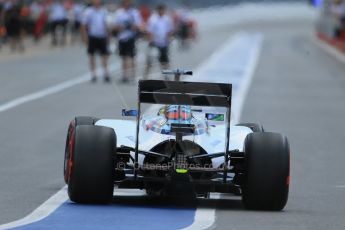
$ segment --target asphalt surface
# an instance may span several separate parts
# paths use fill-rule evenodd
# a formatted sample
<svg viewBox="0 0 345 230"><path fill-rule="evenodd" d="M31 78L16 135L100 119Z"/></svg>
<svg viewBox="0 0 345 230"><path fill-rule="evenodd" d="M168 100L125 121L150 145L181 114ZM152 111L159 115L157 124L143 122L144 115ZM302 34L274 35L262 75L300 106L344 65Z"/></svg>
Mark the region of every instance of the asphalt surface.
<svg viewBox="0 0 345 230"><path fill-rule="evenodd" d="M313 20L296 20L281 22L260 22L210 28L201 34L200 39L190 50L183 52L173 49L173 66L194 68L198 66L226 41L228 37L238 31L260 31L264 36L263 46L258 65L243 110L242 120L262 123L266 129L286 134L290 140L292 173L290 197L285 212L257 212L244 210L238 198L224 196L219 200L198 201L198 206L216 208L216 221L212 228L220 229L345 229L345 155L343 151L345 121L345 65L323 51L314 43L312 34ZM120 85L115 81L121 76L117 70L111 74L115 78L113 84L107 85L100 81L95 85L86 83L0 113L0 224L9 222L25 216L46 200L64 185L62 175L63 157L65 137L68 121L76 115L92 115L100 117L119 118L121 107L136 108L136 84ZM61 82L74 78L87 72L85 52L81 47L72 47L54 53L42 54L31 57L0 62L0 104ZM150 205L160 207L166 205L194 206L194 204L164 202L145 198L134 198L123 197L115 202L127 205ZM115 66L119 61L116 57L110 60ZM126 98L124 103L119 94Z"/></svg>
<svg viewBox="0 0 345 230"><path fill-rule="evenodd" d="M267 23L258 27L265 35L261 57L249 91L241 118L243 122L254 121L263 124L266 130L285 134L289 139L291 147L291 179L290 196L284 212L249 212L243 209L240 202L230 201L220 202L217 206L217 219L215 227L221 229L345 229L345 169L344 164L345 160L344 147L345 136L343 131L345 127L344 117L345 113L345 64L328 55L313 42L312 29L312 23L305 21L291 23ZM258 25L247 26L248 30L257 29Z"/></svg>

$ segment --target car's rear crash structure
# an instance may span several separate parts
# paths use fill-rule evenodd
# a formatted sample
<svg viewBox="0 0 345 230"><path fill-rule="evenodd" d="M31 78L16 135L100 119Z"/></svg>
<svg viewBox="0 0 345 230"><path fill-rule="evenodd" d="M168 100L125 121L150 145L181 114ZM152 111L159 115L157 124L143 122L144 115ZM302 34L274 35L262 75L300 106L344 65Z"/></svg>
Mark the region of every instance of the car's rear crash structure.
<svg viewBox="0 0 345 230"><path fill-rule="evenodd" d="M77 117L70 122L67 136L64 169L64 178L68 186L68 193L71 200L78 203L106 203L112 201L114 189L130 188L135 189L145 189L149 195L160 196L177 196L208 197L210 192L229 193L240 195L246 208L268 210L282 210L287 203L289 187L290 153L287 137L279 134L267 132L260 125L249 123L230 126L232 84L145 80L141 80L138 89L138 108L134 111L122 111L125 116L135 115L137 121L100 119L89 117Z"/></svg>

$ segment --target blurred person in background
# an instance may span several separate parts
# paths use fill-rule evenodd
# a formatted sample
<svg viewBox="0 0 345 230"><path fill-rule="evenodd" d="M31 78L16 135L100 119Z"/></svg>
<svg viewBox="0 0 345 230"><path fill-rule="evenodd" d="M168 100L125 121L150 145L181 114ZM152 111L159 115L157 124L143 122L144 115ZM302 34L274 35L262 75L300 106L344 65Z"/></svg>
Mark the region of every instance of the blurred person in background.
<svg viewBox="0 0 345 230"><path fill-rule="evenodd" d="M31 35L32 34L33 26L32 22L30 19L30 6L24 1L20 1L23 3L21 4L20 5L20 18L22 25L21 35L22 39L24 39L26 34L30 33L29 34Z"/></svg>
<svg viewBox="0 0 345 230"><path fill-rule="evenodd" d="M43 30L46 23L47 17L45 10L45 5L44 5L42 0L38 0L40 1L33 1L30 7L30 15L31 19L33 22L33 37L36 42L38 42L42 36L43 34Z"/></svg>
<svg viewBox="0 0 345 230"><path fill-rule="evenodd" d="M4 15L4 10L3 12L4 4L4 0L0 0L0 50L1 50L3 42L4 42L4 39L6 32L4 25L4 19L3 21Z"/></svg>
<svg viewBox="0 0 345 230"><path fill-rule="evenodd" d="M189 44L189 41L196 38L196 28L195 21L190 17L189 12L189 6L188 1L182 1L182 3L183 7L176 10L173 15L176 33L176 36L180 42L180 44L179 42L180 48L184 49L188 48Z"/></svg>
<svg viewBox="0 0 345 230"><path fill-rule="evenodd" d="M174 33L174 27L172 18L166 13L166 7L163 3L157 6L157 14L153 14L149 19L147 25L147 37L149 45L149 52L153 49L158 49L158 60L161 66L161 70L169 69L169 47L170 41ZM145 73L144 74L144 78L148 77L150 70L152 66L152 62L151 57L148 57L146 65Z"/></svg>
<svg viewBox="0 0 345 230"><path fill-rule="evenodd" d="M65 45L66 41L66 32L68 20L67 19L67 13L65 8L64 7L62 0L54 0L52 4L50 6L48 10L49 14L48 19L50 24L51 34L51 42L53 46L57 46L58 44L63 45ZM59 39L58 38L58 31L60 28L62 33Z"/></svg>
<svg viewBox="0 0 345 230"><path fill-rule="evenodd" d="M334 34L335 37L338 38L340 37L342 33L345 29L345 1L343 0L334 0L332 3L331 7L331 11L335 18L336 22L336 26Z"/></svg>
<svg viewBox="0 0 345 230"><path fill-rule="evenodd" d="M121 81L124 83L135 79L135 61L134 59L136 55L136 40L142 24L142 20L140 15L137 9L133 8L131 0L122 0L120 8L115 12L114 20L114 29L117 35L118 43L118 49L119 55L122 60L122 77Z"/></svg>
<svg viewBox="0 0 345 230"><path fill-rule="evenodd" d="M103 73L104 81L109 83L111 79L108 70L108 32L106 22L107 13L105 8L103 6L101 0L92 0L92 5L86 9L82 20L81 27L81 31L82 39L87 47L87 52L89 56L89 64L92 76L91 81L96 82L97 81L96 70L96 65L95 54L97 53L101 55L101 61L103 69Z"/></svg>
<svg viewBox="0 0 345 230"><path fill-rule="evenodd" d="M23 24L21 16L21 7L16 0L13 0L5 2L4 7L4 19L6 31L6 35L9 40L10 44L10 48L12 52L17 50L21 52L25 51L24 50L24 45L22 40L23 30Z"/></svg>
<svg viewBox="0 0 345 230"><path fill-rule="evenodd" d="M174 17L174 21L176 29L176 36L180 41L180 47L185 47L186 43L186 39L187 40L189 36L188 17L187 9L185 8L180 8L175 11L173 15Z"/></svg>
<svg viewBox="0 0 345 230"><path fill-rule="evenodd" d="M4 0L0 0L0 23L2 23L2 16L3 12Z"/></svg>
<svg viewBox="0 0 345 230"><path fill-rule="evenodd" d="M72 15L73 21L71 33L71 42L74 43L75 41L80 39L80 28L82 20L83 14L85 7L82 1L81 0L77 0L73 3L72 10Z"/></svg>

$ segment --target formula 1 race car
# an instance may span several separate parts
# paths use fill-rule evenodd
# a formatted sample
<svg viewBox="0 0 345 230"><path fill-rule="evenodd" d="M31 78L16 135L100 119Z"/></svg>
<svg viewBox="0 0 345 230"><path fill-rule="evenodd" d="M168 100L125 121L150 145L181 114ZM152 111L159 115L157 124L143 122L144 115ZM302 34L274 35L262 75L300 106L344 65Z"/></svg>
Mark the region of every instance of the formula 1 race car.
<svg viewBox="0 0 345 230"><path fill-rule="evenodd" d="M112 201L114 189L145 189L148 195L159 196L209 197L210 192L229 193L241 196L244 206L249 209L268 210L282 210L287 203L290 177L290 150L287 138L281 134L266 132L261 125L251 123L239 124L235 126L230 125L232 90L232 84L177 81L140 80L138 90L138 110L122 110L122 115L129 118L124 120L102 119L91 117L77 117L70 122L67 135L64 163L64 178L68 186L68 194L71 201L78 203L107 203ZM175 75L193 74L189 71L178 71L170 71ZM136 121L129 119L135 117Z"/></svg>

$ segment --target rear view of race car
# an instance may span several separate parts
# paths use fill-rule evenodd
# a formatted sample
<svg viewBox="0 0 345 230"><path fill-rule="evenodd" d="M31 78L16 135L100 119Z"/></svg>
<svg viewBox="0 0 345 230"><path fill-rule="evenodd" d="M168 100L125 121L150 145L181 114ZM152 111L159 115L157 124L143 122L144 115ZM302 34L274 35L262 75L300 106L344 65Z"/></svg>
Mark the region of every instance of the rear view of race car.
<svg viewBox="0 0 345 230"><path fill-rule="evenodd" d="M124 116L135 116L136 121L124 120L101 119L90 117L77 117L70 122L66 143L64 174L65 181L68 185L68 193L71 200L78 203L109 203L113 198L114 188L145 189L148 195L160 196L208 197L211 192L236 194L242 196L243 205L248 209L271 210L282 210L286 205L288 198L290 174L290 150L287 138L281 134L266 132L261 125L253 123L239 124L235 126L230 125L232 84L149 80L139 81L137 110L123 111Z"/></svg>

